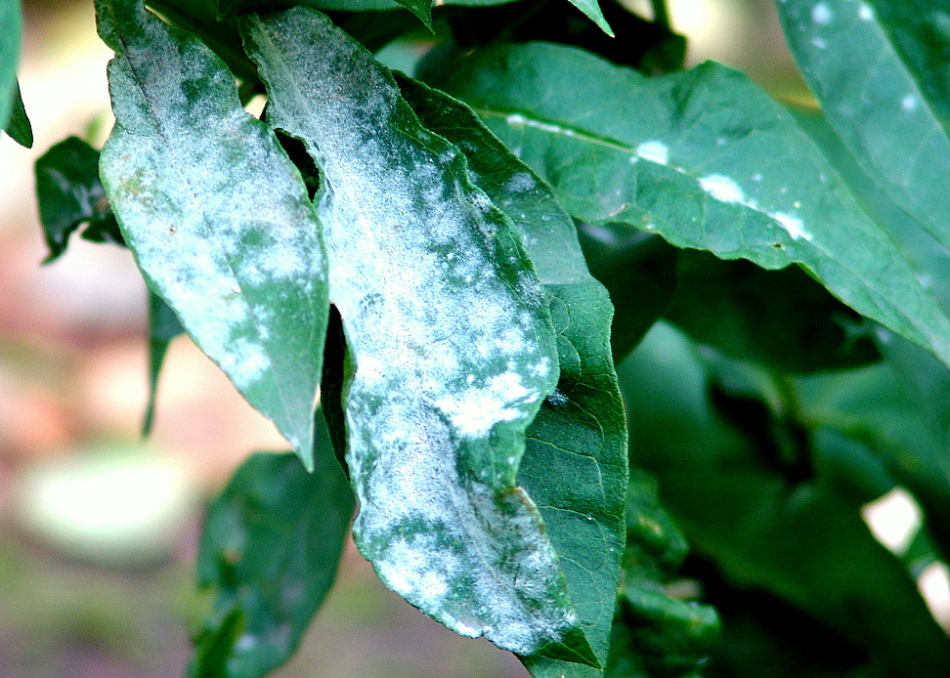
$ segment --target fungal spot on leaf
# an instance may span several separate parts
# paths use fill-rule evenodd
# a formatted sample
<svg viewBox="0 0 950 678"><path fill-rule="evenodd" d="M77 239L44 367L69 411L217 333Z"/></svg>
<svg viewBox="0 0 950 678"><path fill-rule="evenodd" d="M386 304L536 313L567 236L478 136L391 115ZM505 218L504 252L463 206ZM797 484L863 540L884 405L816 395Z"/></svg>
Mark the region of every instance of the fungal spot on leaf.
<svg viewBox="0 0 950 678"><path fill-rule="evenodd" d="M547 404L553 407L564 407L569 403L569 399L567 397L560 389L556 389L546 400Z"/></svg>

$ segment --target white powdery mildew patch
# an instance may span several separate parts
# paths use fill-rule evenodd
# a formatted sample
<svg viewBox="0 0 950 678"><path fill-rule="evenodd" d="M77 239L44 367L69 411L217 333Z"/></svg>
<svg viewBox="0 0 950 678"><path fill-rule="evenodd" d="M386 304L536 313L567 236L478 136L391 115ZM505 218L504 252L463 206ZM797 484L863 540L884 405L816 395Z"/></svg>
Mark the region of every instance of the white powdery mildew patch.
<svg viewBox="0 0 950 678"><path fill-rule="evenodd" d="M530 404L538 401L540 397L538 390L529 390L523 386L521 375L513 372L491 377L486 386L479 389L466 388L459 394L448 394L433 403L447 415L460 434L465 437L476 438L485 437L496 424L503 421L512 421L523 416L523 411L512 404ZM529 371L536 376L545 376L536 369L529 367Z"/></svg>
<svg viewBox="0 0 950 678"><path fill-rule="evenodd" d="M859 18L864 21L872 21L875 15L873 9L865 3L861 3L859 7L858 14Z"/></svg>
<svg viewBox="0 0 950 678"><path fill-rule="evenodd" d="M506 122L509 126L516 127L528 127L555 134L571 137L576 136L576 132L572 129L563 127L558 125L530 119L521 114L516 113L506 116Z"/></svg>
<svg viewBox="0 0 950 678"><path fill-rule="evenodd" d="M762 210L756 201L747 197L741 187L731 178L718 174L714 174L700 179L700 187L713 198L721 202L729 204L739 204L761 212ZM805 229L803 220L795 215L779 211L768 211L764 212L784 229L793 240L803 239L810 242L814 236ZM761 181L761 175L754 175L758 177L757 181ZM796 202L795 206L799 208L800 204Z"/></svg>
<svg viewBox="0 0 950 678"><path fill-rule="evenodd" d="M720 174L714 174L699 179L701 188L712 197L720 202L746 204L744 193L737 183L730 178Z"/></svg>
<svg viewBox="0 0 950 678"><path fill-rule="evenodd" d="M829 6L823 2L820 2L813 7L811 14L813 22L818 25L828 25L833 21L834 17L833 13Z"/></svg>
<svg viewBox="0 0 950 678"><path fill-rule="evenodd" d="M669 160L669 150L665 143L657 140L649 140L638 145L635 152L637 157L656 163L664 165L668 164Z"/></svg>
<svg viewBox="0 0 950 678"><path fill-rule="evenodd" d="M913 94L906 94L901 100L901 106L902 110L909 113L915 111L918 106L918 98Z"/></svg>

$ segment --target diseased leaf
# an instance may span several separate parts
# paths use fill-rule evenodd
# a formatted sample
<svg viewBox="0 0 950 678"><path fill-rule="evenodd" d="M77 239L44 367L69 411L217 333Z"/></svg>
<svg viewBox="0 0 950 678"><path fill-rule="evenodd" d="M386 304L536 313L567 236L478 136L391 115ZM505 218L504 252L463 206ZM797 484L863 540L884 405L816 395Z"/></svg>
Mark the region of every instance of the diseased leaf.
<svg viewBox="0 0 950 678"><path fill-rule="evenodd" d="M624 230L639 229L658 233L676 246L709 250L721 258L745 258L765 268L779 268L800 263L846 304L927 348L950 365L950 321L883 234L858 207L828 162L795 124L790 115L741 74L711 62L688 72L648 78L573 49L543 44L505 46L468 53L423 73L431 83L468 102L512 149L549 182L568 213L585 222Z"/></svg>
<svg viewBox="0 0 950 678"><path fill-rule="evenodd" d="M35 164L36 188L40 216L49 253L46 262L54 261L66 250L70 236L85 223L89 224L85 231L94 230L93 235L99 234L115 223L99 177L99 152L77 137L69 137L50 148Z"/></svg>
<svg viewBox="0 0 950 678"><path fill-rule="evenodd" d="M524 235L527 250L545 287L558 340L560 375L557 391L547 398L528 430L528 441L517 479L538 505L567 580L569 594L599 663L606 665L624 538L624 504L627 481L626 434L621 401L609 350L610 305L603 288L587 272L572 221L557 205L549 188L484 127L468 106L406 77L396 77L402 92L427 129L447 138L465 154L475 182L508 215ZM597 669L540 656L522 656L522 660L535 677L598 675Z"/></svg>
<svg viewBox="0 0 950 678"><path fill-rule="evenodd" d="M13 96L13 103L10 117L6 127L6 131L14 141L26 148L31 148L33 144L33 135L32 128L23 103L20 89L18 81L15 85Z"/></svg>
<svg viewBox="0 0 950 678"><path fill-rule="evenodd" d="M507 650L596 663L567 595L566 586L536 507L515 481L524 446L524 430L557 382L556 341L540 286L513 225L469 179L466 159L451 143L423 129L389 74L359 45L315 11L299 8L244 21L246 45L269 90L268 122L303 141L322 173L318 209L325 227L330 264L331 299L342 315L350 368L345 393L349 471L361 508L353 529L357 544L385 582L416 606L466 636L484 636Z"/></svg>
<svg viewBox="0 0 950 678"><path fill-rule="evenodd" d="M14 98L17 90L16 69L19 57L22 26L22 20L20 4L19 0L3 0L0 4L0 24L3 28L0 32L0 128L6 128L8 122L14 109Z"/></svg>
<svg viewBox="0 0 950 678"><path fill-rule="evenodd" d="M336 462L322 423L316 447L316 470L309 474L292 454L258 453L246 460L207 513L198 558L198 576L201 587L214 589L216 595L213 609L197 637L195 652L189 671L190 678L260 678L291 657L302 636L333 583L355 504L344 474Z"/></svg>
<svg viewBox="0 0 950 678"><path fill-rule="evenodd" d="M102 154L100 165L102 180L127 242L151 287L167 301L198 346L221 367L245 398L276 424L308 467L312 465L314 404L320 379L324 336L328 311L325 258L318 220L299 174L281 150L271 129L242 111L231 73L198 39L147 14L139 2L100 0L97 4L100 35L118 54L108 68L117 124Z"/></svg>
<svg viewBox="0 0 950 678"><path fill-rule="evenodd" d="M787 41L809 85L820 102L829 122L875 183L945 246L950 246L950 196L939 178L950 173L950 65L945 57L950 46L950 3L946 0L908 0L900 3L887 0L784 0L777 4Z"/></svg>

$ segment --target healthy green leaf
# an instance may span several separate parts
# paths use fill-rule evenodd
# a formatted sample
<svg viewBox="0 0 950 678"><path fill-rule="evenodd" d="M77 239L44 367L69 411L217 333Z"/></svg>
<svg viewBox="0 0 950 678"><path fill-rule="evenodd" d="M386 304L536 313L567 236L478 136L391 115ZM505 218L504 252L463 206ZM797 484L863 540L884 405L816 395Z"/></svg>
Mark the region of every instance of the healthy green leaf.
<svg viewBox="0 0 950 678"><path fill-rule="evenodd" d="M14 98L17 90L16 69L19 57L22 26L22 18L19 0L0 0L0 25L3 29L0 33L0 128L6 128L8 122L14 109Z"/></svg>
<svg viewBox="0 0 950 678"><path fill-rule="evenodd" d="M950 365L950 321L883 234L858 207L828 162L795 124L790 115L741 74L711 62L684 73L648 78L573 49L543 44L498 47L464 54L423 73L431 83L467 101L520 157L551 182L560 201L573 217L595 225L621 224L658 233L677 246L710 250L721 258L745 258L767 269L781 268L793 263L801 264L850 307L926 347Z"/></svg>
<svg viewBox="0 0 950 678"><path fill-rule="evenodd" d="M322 351L328 311L325 256L317 218L300 176L281 149L271 129L242 111L231 73L196 37L164 24L146 12L139 2L100 0L97 5L100 35L118 54L108 68L117 124L102 154L100 165L103 182L124 235L152 289L165 298L198 346L214 360L251 404L274 422L309 468L312 464L314 404L321 375Z"/></svg>
<svg viewBox="0 0 950 678"><path fill-rule="evenodd" d="M950 172L950 100L947 96L950 74L946 54L950 46L950 3L946 0L908 0L900 3L886 0L784 0L777 4L787 40L806 80L821 103L829 122L872 179L945 246L950 246L950 197L939 178Z"/></svg>
<svg viewBox="0 0 950 678"><path fill-rule="evenodd" d="M528 431L528 442L518 475L519 481L537 503L568 582L568 592L600 664L606 664L624 537L624 504L627 475L625 422L609 349L610 306L603 288L588 274L571 219L557 205L549 188L488 131L468 106L406 77L396 77L402 93L427 129L444 137L465 153L475 183L517 224L546 291L558 340L558 355L561 368L558 389L546 400ZM593 669L541 656L527 656L521 658L534 676L587 676Z"/></svg>
<svg viewBox="0 0 950 678"><path fill-rule="evenodd" d="M185 331L174 312L160 296L149 290L148 297L149 327L149 396L143 421L142 432L143 437L147 437L151 432L154 421L159 378L170 342Z"/></svg>
<svg viewBox="0 0 950 678"><path fill-rule="evenodd" d="M425 130L402 98L388 71L324 16L302 7L283 12L244 20L246 46L269 90L268 122L303 141L323 174L318 208L326 230L332 301L342 315L350 367L345 399L348 444L347 461L361 509L353 529L358 544L384 581L416 606L464 635L483 635L507 650L595 662L568 598L564 579L534 503L515 482L527 425L557 383L556 341L541 289L512 224L469 179L466 159L451 143Z"/></svg>
<svg viewBox="0 0 950 678"><path fill-rule="evenodd" d="M77 137L70 137L55 145L35 162L36 189L40 216L49 253L46 262L54 261L66 250L70 236L85 223L89 224L86 231L94 230L94 235L106 230L115 223L99 177L99 152Z"/></svg>
<svg viewBox="0 0 950 678"><path fill-rule="evenodd" d="M199 585L216 591L214 606L196 640L195 654L188 674L192 678L261 678L292 655L311 620L332 585L355 504L345 476L336 462L323 425L316 449L316 470L309 474L292 454L255 454L242 465L208 512L201 540L198 562Z"/></svg>
<svg viewBox="0 0 950 678"><path fill-rule="evenodd" d="M17 81L14 89L12 111L6 127L6 131L14 141L26 148L31 148L33 144L33 131L22 100L19 84Z"/></svg>
<svg viewBox="0 0 950 678"><path fill-rule="evenodd" d="M678 374L690 373L702 381L705 368L686 339L666 326L653 331L619 370L632 430L653 447L632 447L634 463L641 463L658 476L664 503L699 551L714 559L724 576L738 586L767 589L817 618L860 645L894 676L942 676L950 669L950 642L934 621L902 563L877 543L862 521L856 506L820 478L794 484L762 463L751 438L727 438L723 423L709 407L702 382L691 390L699 406L687 407L665 395L683 388ZM691 457L680 453L680 437L664 435L674 407L679 425L693 430ZM896 624L905 632L893 633Z"/></svg>

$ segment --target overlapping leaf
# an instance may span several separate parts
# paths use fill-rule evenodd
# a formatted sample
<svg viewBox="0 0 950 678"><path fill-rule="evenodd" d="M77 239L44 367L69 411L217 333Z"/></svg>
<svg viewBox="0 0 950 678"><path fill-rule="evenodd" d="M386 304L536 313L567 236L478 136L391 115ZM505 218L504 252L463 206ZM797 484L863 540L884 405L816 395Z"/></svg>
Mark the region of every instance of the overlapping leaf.
<svg viewBox="0 0 950 678"><path fill-rule="evenodd" d="M946 0L910 0L898 3L887 0L782 0L778 6L787 40L807 82L819 100L829 122L872 179L945 246L950 246L950 196L939 178L950 173L950 67L945 56L950 46L950 3Z"/></svg>
<svg viewBox="0 0 950 678"><path fill-rule="evenodd" d="M633 450L633 458L658 475L665 504L700 552L713 559L729 581L739 586L767 589L856 642L892 675L941 677L950 669L950 644L931 616L902 563L878 543L861 520L853 493L844 491L827 472L840 462L814 460L814 476L793 483L769 457L763 444L745 428L725 424L706 395L707 368L687 339L666 326L658 326L620 370L631 425L644 445ZM798 453L828 458L827 441L815 436ZM688 432L688 437L668 434L672 420ZM875 463L872 456L868 487L872 487ZM855 483L853 468L847 480Z"/></svg>
<svg viewBox="0 0 950 678"><path fill-rule="evenodd" d="M579 661L595 661L568 598L564 580L534 504L515 481L524 446L524 430L557 383L556 341L540 286L512 224L469 179L466 159L450 142L423 129L390 76L364 49L314 10L297 9L245 20L246 45L269 90L268 122L303 141L323 174L318 208L326 230L332 300L342 316L351 371L345 394L349 470L361 507L353 529L359 546L385 582L415 605L463 635L483 635L504 648L529 656L536 653Z"/></svg>
<svg viewBox="0 0 950 678"><path fill-rule="evenodd" d="M232 76L214 54L195 37L166 25L145 11L140 2L101 0L97 5L100 35L117 53L108 70L117 124L101 156L101 177L125 238L151 287L166 299L196 343L218 364L250 403L275 422L307 465L311 465L314 403L320 378L324 335L328 310L323 246L317 218L299 174L280 148L271 130L242 111Z"/></svg>
<svg viewBox="0 0 950 678"><path fill-rule="evenodd" d="M346 479L335 459L327 436L321 435L316 448L316 471L308 474L293 454L255 454L243 464L209 510L204 527L198 562L199 585L214 589L216 596L213 609L196 640L196 649L188 674L193 678L260 678L286 660L293 652L333 582L355 504Z"/></svg>
<svg viewBox="0 0 950 678"><path fill-rule="evenodd" d="M547 294L558 339L558 352L561 371L557 391L546 400L528 431L528 444L517 478L537 503L567 579L569 594L600 664L606 665L610 634L624 544L624 503L627 476L625 421L610 354L609 337L611 306L604 290L587 272L572 221L556 204L549 189L481 124L473 112L461 103L412 79L398 78L402 93L428 129L447 138L465 153L476 182L523 232L527 249ZM521 658L535 676L596 676L597 670L536 655Z"/></svg>
<svg viewBox="0 0 950 678"><path fill-rule="evenodd" d="M6 131L14 141L27 148L31 148L33 144L33 131L23 102L19 85L17 81L14 88L13 100L10 117L6 127Z"/></svg>
<svg viewBox="0 0 950 678"><path fill-rule="evenodd" d="M746 258L767 269L802 264L846 304L933 351L946 363L950 363L950 322L891 243L859 208L827 161L782 108L736 71L709 62L689 72L649 78L576 50L545 44L497 47L460 56L424 73L430 82L470 103L503 140L553 185L562 204L576 219L617 229L635 228L658 233L675 245L709 250L722 258Z"/></svg>
<svg viewBox="0 0 950 678"><path fill-rule="evenodd" d="M14 94L16 87L16 68L19 56L22 25L21 9L19 0L4 0L0 5L0 26L4 27L0 34L0 128L5 128L12 112L14 103Z"/></svg>

